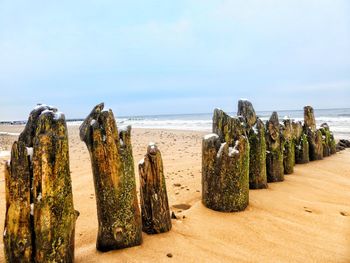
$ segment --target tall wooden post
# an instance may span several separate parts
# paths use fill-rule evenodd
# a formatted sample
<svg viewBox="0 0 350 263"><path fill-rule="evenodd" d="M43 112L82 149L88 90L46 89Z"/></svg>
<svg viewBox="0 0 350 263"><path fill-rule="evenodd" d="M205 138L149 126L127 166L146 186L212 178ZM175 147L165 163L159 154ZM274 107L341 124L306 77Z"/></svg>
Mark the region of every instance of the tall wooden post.
<svg viewBox="0 0 350 263"><path fill-rule="evenodd" d="M309 106L305 106L304 109L304 131L307 136L309 144L309 151L310 161L319 160L323 159L323 148L322 135L321 131L316 129L316 124L313 107Z"/></svg>
<svg viewBox="0 0 350 263"><path fill-rule="evenodd" d="M262 121L257 117L254 109L252 103L247 100L238 100L238 109L237 114L243 117L246 124L247 135L249 140L250 147L249 178L249 187L252 189L258 189L267 188L266 159L266 148L265 131L265 127Z"/></svg>
<svg viewBox="0 0 350 263"><path fill-rule="evenodd" d="M6 190L6 208L4 234L3 234L5 257L7 262L32 262L33 256L33 239L34 235L32 230L31 219L31 207L30 192L31 172L30 168L31 164L28 155L27 149L24 143L22 141L13 143L11 153L11 162L6 164L5 172Z"/></svg>
<svg viewBox="0 0 350 263"><path fill-rule="evenodd" d="M284 166L284 172L285 174L289 174L293 173L295 164L295 141L293 137L293 128L291 120L287 117L283 119L283 129L282 134L284 142L283 162Z"/></svg>
<svg viewBox="0 0 350 263"><path fill-rule="evenodd" d="M131 128L129 125L127 129L118 131L115 119L112 111L103 111L104 104L102 103L93 108L91 112L84 121L80 128L80 138L86 144L90 154L92 168L95 188L98 220L98 231L96 247L101 251L106 251L134 246L141 244L142 240L141 221L136 192L136 186L131 141Z"/></svg>
<svg viewBox="0 0 350 263"><path fill-rule="evenodd" d="M267 178L268 182L274 182L283 181L284 179L283 153L284 144L282 139L279 121L277 112L273 112L269 120L266 125L266 129L267 131L266 135L267 153L266 157L267 169Z"/></svg>
<svg viewBox="0 0 350 263"><path fill-rule="evenodd" d="M323 155L324 157L329 156L336 153L336 143L333 135L327 123L323 123L321 126L320 130L322 134L323 148Z"/></svg>
<svg viewBox="0 0 350 263"><path fill-rule="evenodd" d="M49 106L39 104L30 114L26 127L19 137L19 141L13 144L11 155L11 161L7 166L5 173L6 185L6 212L4 238L5 255L7 262L74 262L74 244L75 224L78 213L74 209L69 165L68 142L67 129L64 114Z"/></svg>
<svg viewBox="0 0 350 263"><path fill-rule="evenodd" d="M296 122L292 122L293 132L293 136L295 143L295 160L296 164L301 164L310 162L309 161L309 144L307 139L307 135L304 133L302 125L300 121Z"/></svg>

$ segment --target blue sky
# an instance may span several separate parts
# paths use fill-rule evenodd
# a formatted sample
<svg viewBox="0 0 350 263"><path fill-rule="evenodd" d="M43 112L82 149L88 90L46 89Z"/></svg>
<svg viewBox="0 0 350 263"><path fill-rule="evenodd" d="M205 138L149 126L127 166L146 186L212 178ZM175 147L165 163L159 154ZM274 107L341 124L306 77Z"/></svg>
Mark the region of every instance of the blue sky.
<svg viewBox="0 0 350 263"><path fill-rule="evenodd" d="M267 0L211 1L207 0L171 1L88 1L32 1L0 0L0 120L25 119L33 106L39 102L54 105L66 113L67 118L85 117L93 106L102 101L118 115L130 115L211 112L215 106L228 111L236 110L238 99L242 97L250 99L257 110L288 109L301 109L303 105L310 104L317 108L350 107L350 0Z"/></svg>

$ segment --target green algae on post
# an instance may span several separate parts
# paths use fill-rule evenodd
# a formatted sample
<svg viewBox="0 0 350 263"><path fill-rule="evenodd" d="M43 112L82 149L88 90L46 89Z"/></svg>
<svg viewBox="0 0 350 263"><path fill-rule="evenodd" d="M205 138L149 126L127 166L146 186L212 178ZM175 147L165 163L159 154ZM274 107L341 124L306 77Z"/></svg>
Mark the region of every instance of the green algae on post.
<svg viewBox="0 0 350 263"><path fill-rule="evenodd" d="M33 246L32 241L34 234L32 230L31 220L30 181L31 181L30 174L31 174L30 167L31 166L26 147L23 141L13 142L11 153L11 162L6 162L5 172L6 208L4 234L3 233L4 249L6 262L32 262L33 254Z"/></svg>
<svg viewBox="0 0 350 263"><path fill-rule="evenodd" d="M94 184L95 188L98 220L98 233L97 237L96 248L101 251L106 251L140 245L142 241L141 219L138 204L136 192L136 185L132 152L131 139L131 127L129 126L118 131L115 119L112 111L103 111L104 103L95 106L80 127L80 137L85 143L89 151L93 173Z"/></svg>
<svg viewBox="0 0 350 263"><path fill-rule="evenodd" d="M321 126L320 130L322 134L323 150L323 156L326 157L336 153L336 143L332 132L331 132L327 123L323 123Z"/></svg>
<svg viewBox="0 0 350 263"><path fill-rule="evenodd" d="M295 142L293 136L293 129L291 120L287 117L283 118L282 135L284 142L284 149L283 156L284 172L285 174L289 174L293 173L295 164Z"/></svg>
<svg viewBox="0 0 350 263"><path fill-rule="evenodd" d="M202 201L205 206L214 210L228 212L241 211L245 209L249 202L249 143L248 139L245 135L245 131L243 126L238 118L233 118L229 116L221 110L215 109L213 120L213 134L205 135L202 142Z"/></svg>
<svg viewBox="0 0 350 263"><path fill-rule="evenodd" d="M293 131L293 135L295 146L295 160L296 164L301 164L308 163L309 161L309 144L307 139L307 135L304 133L302 124L300 121L296 122L292 122Z"/></svg>
<svg viewBox="0 0 350 263"><path fill-rule="evenodd" d="M247 100L242 99L238 101L238 109L237 114L243 117L246 125L248 140L249 138L250 150L249 175L249 185L250 189L260 189L267 188L266 159L266 151L265 128L263 122L257 117L254 109L252 103Z"/></svg>
<svg viewBox="0 0 350 263"><path fill-rule="evenodd" d="M59 112L53 107L39 104L30 114L26 127L19 137L19 141L14 143L12 148L11 161L7 166L5 173L6 183L6 213L4 237L5 259L9 262L74 262L74 246L75 224L78 212L74 210L69 164L68 143L68 134L64 114Z"/></svg>
<svg viewBox="0 0 350 263"><path fill-rule="evenodd" d="M268 182L278 182L284 180L284 175L283 154L284 144L281 134L279 121L277 112L273 112L269 120L266 124L266 138L267 152L266 156L267 174L267 178Z"/></svg>
<svg viewBox="0 0 350 263"><path fill-rule="evenodd" d="M307 136L308 141L309 145L309 157L310 161L319 160L323 159L323 144L322 135L321 131L316 129L316 124L313 107L309 106L305 106L304 109L304 132Z"/></svg>
<svg viewBox="0 0 350 263"><path fill-rule="evenodd" d="M77 214L74 208L69 163L69 156L68 135L64 114L48 110L41 113L38 123L34 140L33 168L33 190L34 212L35 254L35 262L74 262L74 246L75 224Z"/></svg>

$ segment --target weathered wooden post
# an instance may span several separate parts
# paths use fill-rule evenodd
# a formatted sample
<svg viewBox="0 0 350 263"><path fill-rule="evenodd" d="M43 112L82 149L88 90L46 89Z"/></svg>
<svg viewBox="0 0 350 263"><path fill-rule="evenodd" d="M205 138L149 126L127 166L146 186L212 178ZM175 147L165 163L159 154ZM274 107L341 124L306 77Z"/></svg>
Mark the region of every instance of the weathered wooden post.
<svg viewBox="0 0 350 263"><path fill-rule="evenodd" d="M6 261L11 262L74 262L74 244L75 224L78 212L74 210L69 164L68 143L67 129L64 114L59 112L54 108L44 105L39 105L31 112L26 127L19 137L19 141L13 144L10 163L5 174L7 190L7 199L4 240Z"/></svg>
<svg viewBox="0 0 350 263"><path fill-rule="evenodd" d="M320 130L322 134L323 150L323 156L326 157L336 153L336 143L333 135L329 128L328 124L327 123L323 123L321 126Z"/></svg>
<svg viewBox="0 0 350 263"><path fill-rule="evenodd" d="M27 148L23 142L15 142L12 146L11 155L11 162L7 162L5 171L6 193L6 208L4 234L3 234L5 257L7 262L32 262L33 256L33 243L32 245L34 234L32 229L31 210L30 192L31 178L31 164L28 155Z"/></svg>
<svg viewBox="0 0 350 263"><path fill-rule="evenodd" d="M283 162L284 166L284 172L285 174L289 174L293 173L294 169L295 161L295 144L293 136L293 128L292 123L288 116L283 119L283 121L282 134L284 142Z"/></svg>
<svg viewBox="0 0 350 263"><path fill-rule="evenodd" d="M284 143L282 139L279 121L277 112L273 112L269 120L266 124L266 138L267 152L266 156L267 172L267 178L268 182L274 182L283 181L284 179L283 153Z"/></svg>
<svg viewBox="0 0 350 263"><path fill-rule="evenodd" d="M309 144L307 139L307 135L304 133L302 125L300 121L296 122L292 121L293 131L293 135L295 143L295 162L298 164L308 163L309 161Z"/></svg>
<svg viewBox="0 0 350 263"><path fill-rule="evenodd" d="M245 209L249 202L249 142L245 134L245 129L238 118L233 118L229 116L221 110L215 108L213 119L213 130L214 134L210 134L204 137L202 143L202 201L205 206L214 210L227 212L240 211Z"/></svg>
<svg viewBox="0 0 350 263"><path fill-rule="evenodd" d="M147 149L147 153L143 159L139 162L140 190L141 204L142 226L143 231L149 234L154 234L168 232L171 228L171 221L165 180L163 168L163 164L161 154L156 144L150 143Z"/></svg>
<svg viewBox="0 0 350 263"><path fill-rule="evenodd" d="M322 135L321 131L316 129L316 124L313 107L309 106L305 106L304 109L304 131L307 136L309 144L309 151L310 161L319 160L323 159L323 150Z"/></svg>
<svg viewBox="0 0 350 263"><path fill-rule="evenodd" d="M142 241L141 218L137 200L133 158L132 154L131 137L131 128L129 125L126 130L121 130L118 132L115 119L112 111L103 111L104 104L102 103L93 108L91 112L84 121L80 127L80 138L87 145L90 155L95 187L98 221L98 231L96 247L101 251L106 251L140 245Z"/></svg>
<svg viewBox="0 0 350 263"><path fill-rule="evenodd" d="M248 139L249 139L250 149L249 176L249 187L252 189L258 189L267 188L266 160L266 150L265 131L265 127L262 121L257 117L254 109L252 103L246 100L238 100L238 109L237 114L241 116L245 119Z"/></svg>
<svg viewBox="0 0 350 263"><path fill-rule="evenodd" d="M33 192L34 214L35 252L35 262L74 262L74 246L75 224L77 216L73 206L73 200L69 162L69 156L68 135L64 114L50 110L46 110L41 113L39 118L34 139L33 164Z"/></svg>

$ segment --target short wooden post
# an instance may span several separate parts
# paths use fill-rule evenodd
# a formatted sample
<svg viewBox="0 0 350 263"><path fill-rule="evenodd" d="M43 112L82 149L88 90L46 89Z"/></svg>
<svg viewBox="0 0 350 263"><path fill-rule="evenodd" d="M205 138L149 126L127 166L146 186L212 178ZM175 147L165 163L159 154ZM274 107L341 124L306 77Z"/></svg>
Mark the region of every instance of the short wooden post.
<svg viewBox="0 0 350 263"><path fill-rule="evenodd" d="M171 222L166 185L161 154L156 144L150 143L147 149L147 153L143 159L139 163L140 189L141 203L142 225L143 231L149 234L154 234L166 232L171 229Z"/></svg>

